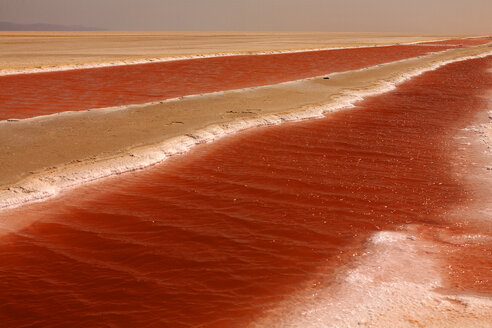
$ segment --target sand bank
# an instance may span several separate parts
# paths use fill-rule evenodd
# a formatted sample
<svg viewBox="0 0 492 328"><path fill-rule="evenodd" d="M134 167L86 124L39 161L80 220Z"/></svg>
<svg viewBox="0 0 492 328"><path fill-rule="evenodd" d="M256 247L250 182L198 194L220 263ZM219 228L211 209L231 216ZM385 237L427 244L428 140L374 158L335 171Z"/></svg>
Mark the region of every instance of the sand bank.
<svg viewBox="0 0 492 328"><path fill-rule="evenodd" d="M434 69L448 61L462 60L470 56L483 56L491 53L488 45L452 50L419 58L381 65L367 69L330 75L330 79L315 78L270 86L187 97L150 104L146 106L136 106L79 112L69 112L13 122L0 122L0 160L2 167L0 174L0 207L16 206L24 202L55 195L60 189L107 176L137 169L162 161L167 157L187 150L197 143L210 141L223 135L254 126L279 123L283 121L319 117L325 112L349 106L363 96L391 90L395 84L425 71Z"/></svg>
<svg viewBox="0 0 492 328"><path fill-rule="evenodd" d="M183 58L236 54L266 53L292 51L303 49L318 49L383 45L440 40L461 37L454 35L413 35L382 33L264 33L242 32L0 32L0 46L2 50L0 57L0 73L31 72L117 65Z"/></svg>

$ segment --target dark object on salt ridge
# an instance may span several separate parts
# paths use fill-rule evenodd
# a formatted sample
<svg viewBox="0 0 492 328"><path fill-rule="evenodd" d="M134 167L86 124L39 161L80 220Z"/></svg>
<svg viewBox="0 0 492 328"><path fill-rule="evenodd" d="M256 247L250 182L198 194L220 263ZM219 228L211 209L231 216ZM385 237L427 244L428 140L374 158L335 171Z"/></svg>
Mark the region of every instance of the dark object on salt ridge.
<svg viewBox="0 0 492 328"><path fill-rule="evenodd" d="M323 77L323 79L327 80L331 78L328 77Z"/></svg>

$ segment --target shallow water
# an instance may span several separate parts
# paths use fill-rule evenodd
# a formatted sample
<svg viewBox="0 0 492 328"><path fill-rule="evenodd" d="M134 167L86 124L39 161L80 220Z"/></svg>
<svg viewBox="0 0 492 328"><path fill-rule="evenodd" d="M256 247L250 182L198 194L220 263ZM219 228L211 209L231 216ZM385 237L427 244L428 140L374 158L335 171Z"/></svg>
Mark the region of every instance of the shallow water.
<svg viewBox="0 0 492 328"><path fill-rule="evenodd" d="M134 65L17 75L0 76L0 120L11 118L26 118L66 111L75 111L133 104L139 104L189 95L272 84L311 77L331 73L358 69L384 63L424 55L430 52L441 51L455 47L451 45L446 47L424 46L395 46L319 51L265 55L230 56Z"/></svg>
<svg viewBox="0 0 492 328"><path fill-rule="evenodd" d="M321 273L329 279L371 233L398 225L416 223L433 228L448 226L439 214L467 201L466 189L451 172L453 167L448 151L455 146L452 137L456 130L470 124L475 114L485 106L483 91L491 88L492 82L487 70L492 61L490 57L453 63L404 83L392 92L368 98L353 109L333 113L323 119L252 129L207 145L199 145L189 153L148 169L80 187L57 198L4 213L5 216L36 219L34 225L0 238L0 322L10 327L243 327L296 292L304 289L312 276ZM458 288L464 278L466 291L492 292L490 286L468 284L467 277L455 277L454 284ZM470 267L487 263L469 261Z"/></svg>

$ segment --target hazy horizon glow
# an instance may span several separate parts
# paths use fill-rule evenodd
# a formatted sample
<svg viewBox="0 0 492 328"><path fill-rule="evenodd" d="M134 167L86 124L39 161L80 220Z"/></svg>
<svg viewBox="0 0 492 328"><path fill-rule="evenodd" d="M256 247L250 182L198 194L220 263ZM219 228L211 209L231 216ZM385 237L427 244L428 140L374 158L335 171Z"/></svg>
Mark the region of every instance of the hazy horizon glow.
<svg viewBox="0 0 492 328"><path fill-rule="evenodd" d="M38 23L62 25L80 25L117 30L151 30L198 31L202 30L229 31L309 31L332 32L385 32L408 33L474 33L487 34L492 33L492 21L490 17L492 10L492 0L415 0L411 1L377 0L307 0L303 1L283 0L144 0L137 1L128 0L0 0L0 20L21 24L31 24Z"/></svg>

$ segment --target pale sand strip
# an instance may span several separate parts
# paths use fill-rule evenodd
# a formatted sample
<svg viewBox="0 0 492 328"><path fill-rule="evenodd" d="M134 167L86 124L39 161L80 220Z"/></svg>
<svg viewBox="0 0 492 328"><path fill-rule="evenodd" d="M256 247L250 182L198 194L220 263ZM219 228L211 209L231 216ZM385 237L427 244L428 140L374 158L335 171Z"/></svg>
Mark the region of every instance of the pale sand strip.
<svg viewBox="0 0 492 328"><path fill-rule="evenodd" d="M265 33L243 32L0 32L0 73L47 71L54 70L139 63L176 58L211 56L230 54L250 54L333 48L384 45L440 40L464 37L455 35L414 35L379 33Z"/></svg>
<svg viewBox="0 0 492 328"><path fill-rule="evenodd" d="M198 96L186 97L180 100L173 100L147 106L134 106L123 110L117 109L70 112L14 122L0 122L0 187L0 207L15 206L25 202L54 195L63 188L110 175L141 168L164 160L167 156L186 151L196 143L209 141L226 134L257 125L276 124L286 120L293 120L320 116L324 112L348 106L363 95L376 93L391 89L396 83L430 69L434 69L445 61L459 60L471 56L490 54L491 49L488 45L450 50L414 59L381 65L363 70L334 74L327 80L316 78L270 86Z"/></svg>

